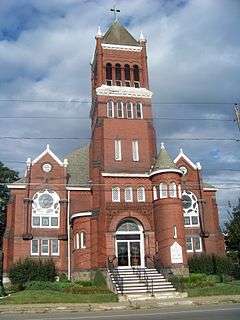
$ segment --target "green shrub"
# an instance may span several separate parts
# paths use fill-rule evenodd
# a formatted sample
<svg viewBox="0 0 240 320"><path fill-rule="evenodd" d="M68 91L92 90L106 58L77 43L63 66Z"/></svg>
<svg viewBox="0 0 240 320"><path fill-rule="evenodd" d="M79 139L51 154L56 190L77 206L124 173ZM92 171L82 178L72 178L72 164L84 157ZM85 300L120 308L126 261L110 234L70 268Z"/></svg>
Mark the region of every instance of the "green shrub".
<svg viewBox="0 0 240 320"><path fill-rule="evenodd" d="M72 281L68 280L68 277L66 273L60 273L59 276L59 282L70 282Z"/></svg>
<svg viewBox="0 0 240 320"><path fill-rule="evenodd" d="M174 287L175 287L177 291L182 292L185 290L185 282L184 277L180 276L176 276L172 275L173 276L169 276L168 281L170 281Z"/></svg>
<svg viewBox="0 0 240 320"><path fill-rule="evenodd" d="M202 255L194 255L188 260L189 270L190 273L201 273L210 274L214 274L214 268L212 258L212 256L204 254L200 254Z"/></svg>
<svg viewBox="0 0 240 320"><path fill-rule="evenodd" d="M108 289L94 286L90 287L85 287L77 285L74 285L70 287L64 289L64 292L68 293L77 294L108 294L111 292Z"/></svg>
<svg viewBox="0 0 240 320"><path fill-rule="evenodd" d="M13 285L17 285L22 288L23 288L26 283L32 281L51 281L51 282L55 281L57 274L54 262L51 260L35 260L28 258L27 259L18 261L18 262L12 265L9 271L9 277Z"/></svg>
<svg viewBox="0 0 240 320"><path fill-rule="evenodd" d="M107 285L106 280L103 274L100 270L97 270L95 274L95 276L93 282L93 283L96 287L107 288Z"/></svg>
<svg viewBox="0 0 240 320"><path fill-rule="evenodd" d="M64 289L69 287L72 285L68 282L59 282L41 281L30 281L32 282L28 282L25 287L26 290L43 290L60 291L64 291Z"/></svg>
<svg viewBox="0 0 240 320"><path fill-rule="evenodd" d="M189 277L173 276L170 277L169 280L178 291L182 292L187 289L198 288L204 288L211 287L215 286L218 281L219 283L219 277L217 276L202 274L190 274Z"/></svg>
<svg viewBox="0 0 240 320"><path fill-rule="evenodd" d="M78 281L74 281L74 285L75 284L79 286L86 287L90 287L94 285L95 284L91 281L85 280L76 280Z"/></svg>

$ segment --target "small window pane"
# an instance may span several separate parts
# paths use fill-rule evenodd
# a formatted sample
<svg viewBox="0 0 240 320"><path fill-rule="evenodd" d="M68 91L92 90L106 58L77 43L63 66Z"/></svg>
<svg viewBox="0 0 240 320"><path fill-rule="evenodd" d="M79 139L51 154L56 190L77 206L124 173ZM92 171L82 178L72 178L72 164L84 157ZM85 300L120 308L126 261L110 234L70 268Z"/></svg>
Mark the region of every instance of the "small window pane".
<svg viewBox="0 0 240 320"><path fill-rule="evenodd" d="M54 255L59 255L59 243L58 239L52 239L51 242L51 254Z"/></svg>
<svg viewBox="0 0 240 320"><path fill-rule="evenodd" d="M137 189L137 198L138 202L144 202L145 200L145 188L143 187L141 187Z"/></svg>
<svg viewBox="0 0 240 320"><path fill-rule="evenodd" d="M199 224L199 220L198 216L193 216L191 217L192 223L192 225L198 225Z"/></svg>
<svg viewBox="0 0 240 320"><path fill-rule="evenodd" d="M128 202L132 202L133 200L133 192L131 187L127 187L125 190L125 201Z"/></svg>
<svg viewBox="0 0 240 320"><path fill-rule="evenodd" d="M32 220L32 224L35 228L35 226L40 226L40 217L33 217Z"/></svg>
<svg viewBox="0 0 240 320"><path fill-rule="evenodd" d="M120 64L116 64L115 67L115 80L121 80L121 65Z"/></svg>
<svg viewBox="0 0 240 320"><path fill-rule="evenodd" d="M120 202L120 189L118 187L114 187L113 189L112 187L112 201L115 202Z"/></svg>
<svg viewBox="0 0 240 320"><path fill-rule="evenodd" d="M31 242L31 254L34 255L38 255L39 253L39 240L37 239L33 239Z"/></svg>
<svg viewBox="0 0 240 320"><path fill-rule="evenodd" d="M48 255L49 253L49 240L43 239L41 242L41 254L44 255Z"/></svg>
<svg viewBox="0 0 240 320"><path fill-rule="evenodd" d="M186 240L186 245L187 251L193 251L192 238L191 237L187 237Z"/></svg>
<svg viewBox="0 0 240 320"><path fill-rule="evenodd" d="M42 226L49 226L49 217L42 217Z"/></svg>
<svg viewBox="0 0 240 320"><path fill-rule="evenodd" d="M136 118L141 119L143 118L142 109L142 104L141 103L137 103L136 106Z"/></svg>
<svg viewBox="0 0 240 320"><path fill-rule="evenodd" d="M81 249L85 249L86 247L86 233L85 232L81 232L80 236L81 244L80 242L80 247Z"/></svg>
<svg viewBox="0 0 240 320"><path fill-rule="evenodd" d="M118 101L117 104L117 117L119 118L123 118L124 117L123 110L123 103L120 101Z"/></svg>
<svg viewBox="0 0 240 320"><path fill-rule="evenodd" d="M186 217L185 215L184 220L184 225L190 225L190 217Z"/></svg>
<svg viewBox="0 0 240 320"><path fill-rule="evenodd" d="M194 250L196 251L200 251L201 250L201 246L200 237L193 237Z"/></svg>
<svg viewBox="0 0 240 320"><path fill-rule="evenodd" d="M132 141L132 155L133 161L139 161L139 145L137 140L133 140L135 141Z"/></svg>
<svg viewBox="0 0 240 320"><path fill-rule="evenodd" d="M120 161L122 160L121 145L121 140L116 140L114 141L115 151L115 159L116 161Z"/></svg>
<svg viewBox="0 0 240 320"><path fill-rule="evenodd" d="M51 219L51 226L56 227L58 226L58 218L54 217L52 218Z"/></svg>
<svg viewBox="0 0 240 320"><path fill-rule="evenodd" d="M133 112L132 103L127 103L126 107L127 109L127 118L128 118L132 119L133 117Z"/></svg>

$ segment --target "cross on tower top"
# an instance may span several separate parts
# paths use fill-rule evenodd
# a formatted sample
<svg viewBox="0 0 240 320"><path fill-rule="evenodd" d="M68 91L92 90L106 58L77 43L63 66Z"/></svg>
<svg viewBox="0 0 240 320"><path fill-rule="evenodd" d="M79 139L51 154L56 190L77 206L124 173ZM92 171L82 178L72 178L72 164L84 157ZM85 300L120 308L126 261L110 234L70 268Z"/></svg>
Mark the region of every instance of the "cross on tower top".
<svg viewBox="0 0 240 320"><path fill-rule="evenodd" d="M119 19L117 17L117 13L121 12L120 11L119 8L118 10L115 4L112 9L109 10L115 13L114 14L115 21Z"/></svg>

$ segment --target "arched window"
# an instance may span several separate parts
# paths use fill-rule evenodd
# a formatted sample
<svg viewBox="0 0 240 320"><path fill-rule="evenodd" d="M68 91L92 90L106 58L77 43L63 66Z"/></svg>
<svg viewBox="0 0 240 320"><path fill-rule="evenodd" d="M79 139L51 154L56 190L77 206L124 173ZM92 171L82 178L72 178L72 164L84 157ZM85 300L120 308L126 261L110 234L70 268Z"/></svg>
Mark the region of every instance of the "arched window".
<svg viewBox="0 0 240 320"><path fill-rule="evenodd" d="M138 88L140 87L140 80L139 69L138 65L134 65L133 68L134 85L134 86Z"/></svg>
<svg viewBox="0 0 240 320"><path fill-rule="evenodd" d="M60 204L60 199L57 193L51 190L47 189L45 189L45 190L37 192L33 197L32 208L32 227L35 228L58 228L59 226Z"/></svg>
<svg viewBox="0 0 240 320"><path fill-rule="evenodd" d="M136 108L135 112L136 110L136 118L138 119L142 119L143 118L142 103L138 103L140 102L136 103L135 108Z"/></svg>
<svg viewBox="0 0 240 320"><path fill-rule="evenodd" d="M112 201L115 202L120 202L120 188L118 187L113 187L112 190Z"/></svg>
<svg viewBox="0 0 240 320"><path fill-rule="evenodd" d="M132 202L133 200L133 192L132 187L126 187L124 191L125 197L125 202Z"/></svg>
<svg viewBox="0 0 240 320"><path fill-rule="evenodd" d="M190 191L183 191L182 194L183 209L184 217L184 225L187 227L199 227L199 207L197 198L195 194Z"/></svg>
<svg viewBox="0 0 240 320"><path fill-rule="evenodd" d="M86 234L83 230L80 234L80 249L85 249L86 247Z"/></svg>
<svg viewBox="0 0 240 320"><path fill-rule="evenodd" d="M112 80L112 64L111 63L107 63L106 66L106 79L108 80Z"/></svg>
<svg viewBox="0 0 240 320"><path fill-rule="evenodd" d="M166 183L160 183L159 188L160 193L160 197L161 199L169 197L168 196L168 187Z"/></svg>
<svg viewBox="0 0 240 320"><path fill-rule="evenodd" d="M121 66L120 64L116 64L115 67L115 78L116 84L117 86L121 86Z"/></svg>
<svg viewBox="0 0 240 320"><path fill-rule="evenodd" d="M177 196L177 187L175 182L171 182L169 185L169 197L172 198L176 198Z"/></svg>
<svg viewBox="0 0 240 320"><path fill-rule="evenodd" d="M107 104L107 117L112 118L114 118L114 102L112 101L108 101Z"/></svg>
<svg viewBox="0 0 240 320"><path fill-rule="evenodd" d="M153 186L153 200L157 200L158 197L157 188L156 186Z"/></svg>
<svg viewBox="0 0 240 320"><path fill-rule="evenodd" d="M123 118L124 117L123 102L119 101L117 103L117 117L119 118Z"/></svg>
<svg viewBox="0 0 240 320"><path fill-rule="evenodd" d="M127 118L128 118L132 119L133 117L133 106L131 102L127 102L126 107Z"/></svg>
<svg viewBox="0 0 240 320"><path fill-rule="evenodd" d="M131 74L130 73L130 66L127 64L125 64L124 69L125 81L125 85L129 87L130 87Z"/></svg>
<svg viewBox="0 0 240 320"><path fill-rule="evenodd" d="M144 187L140 187L138 188L137 189L137 201L140 202L145 202L145 189Z"/></svg>
<svg viewBox="0 0 240 320"><path fill-rule="evenodd" d="M120 233L123 232L136 232L141 231L140 228L140 227L135 221L129 220L124 220L126 221L122 221L117 228L117 233L120 232Z"/></svg>

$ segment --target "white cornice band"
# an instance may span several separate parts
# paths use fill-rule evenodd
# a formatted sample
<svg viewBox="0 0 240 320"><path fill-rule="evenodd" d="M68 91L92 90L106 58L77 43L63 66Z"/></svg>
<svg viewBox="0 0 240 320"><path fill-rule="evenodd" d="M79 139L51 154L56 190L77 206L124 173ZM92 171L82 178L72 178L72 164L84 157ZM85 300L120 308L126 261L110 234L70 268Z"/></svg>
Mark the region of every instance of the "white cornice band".
<svg viewBox="0 0 240 320"><path fill-rule="evenodd" d="M125 51L136 52L140 52L142 51L142 47L140 46L136 46L122 45L112 44L108 44L102 43L101 45L103 49L114 50Z"/></svg>
<svg viewBox="0 0 240 320"><path fill-rule="evenodd" d="M7 187L9 189L25 189L26 188L26 184L8 184Z"/></svg>
<svg viewBox="0 0 240 320"><path fill-rule="evenodd" d="M68 186L67 185L66 190L71 191L91 191L91 188L89 187L78 187L74 186L76 187L72 186Z"/></svg>
<svg viewBox="0 0 240 320"><path fill-rule="evenodd" d="M204 187L203 190L206 191L218 191L218 188Z"/></svg>
<svg viewBox="0 0 240 320"><path fill-rule="evenodd" d="M153 171L150 173L114 173L102 173L102 176L105 177L116 177L123 178L127 177L138 178L148 178L154 175L164 173L177 173L182 175L183 174L181 170L180 169L176 169L172 168L174 169L161 169L154 171Z"/></svg>
<svg viewBox="0 0 240 320"><path fill-rule="evenodd" d="M74 220L72 219L82 217L87 217L92 216L92 212L90 211L86 211L88 212L81 212L73 214L70 218L70 220Z"/></svg>
<svg viewBox="0 0 240 320"><path fill-rule="evenodd" d="M115 86L101 85L100 87L96 88L96 92L98 96L110 96L127 97L146 98L147 98L151 99L153 94L151 91L145 88L140 88L121 86Z"/></svg>

